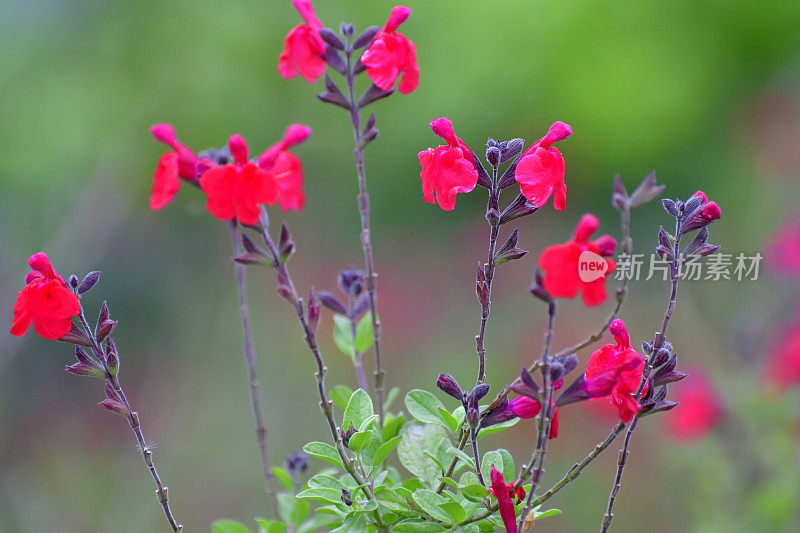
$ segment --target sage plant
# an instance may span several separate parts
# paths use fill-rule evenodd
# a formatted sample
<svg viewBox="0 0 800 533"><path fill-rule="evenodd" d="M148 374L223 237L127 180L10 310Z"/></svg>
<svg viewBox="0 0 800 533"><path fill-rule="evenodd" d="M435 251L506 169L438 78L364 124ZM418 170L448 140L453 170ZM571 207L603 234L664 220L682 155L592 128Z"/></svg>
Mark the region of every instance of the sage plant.
<svg viewBox="0 0 800 533"><path fill-rule="evenodd" d="M486 207L476 214L486 221L488 234L486 256L478 260L474 282L476 296L474 382L461 384L448 372L422 378L445 396L420 388L406 393L403 412L391 408L399 389L385 390L386 372L381 351L381 331L366 169L366 150L378 137L376 113L363 120L362 110L395 93L410 94L420 84L415 43L397 29L410 18L410 8L394 7L385 24L360 31L346 22L336 32L318 20L310 0L292 1L304 21L289 32L278 62L279 75L314 83L324 77L324 90L316 98L346 110L354 140L355 191L364 269L342 269L337 278L338 291L296 287L289 263L299 252L288 225L271 223L277 209L302 211L305 201L301 160L290 149L310 139L311 127L291 124L279 141L252 157L243 136L233 133L225 146L197 152L180 142L171 124L157 124L150 129L154 138L170 148L157 161L149 206L156 211L169 204L185 182L205 194L207 212L227 225L232 238L233 264L243 335L243 350L269 518L256 519L261 532L329 530L336 531L529 531L534 522L561 512L542 507L620 437L625 435L600 531L609 530L638 420L677 406L668 396L668 385L685 378L666 332L677 305L681 268L689 258L713 254L718 247L709 243L708 225L721 217L720 207L699 191L684 201L663 199L663 207L674 221L674 229L654 231L655 252L669 264L670 290L663 321L654 339L637 345L622 318L630 275L623 275L607 318L583 339L559 350L553 344L559 306L579 296L585 306L603 306L609 299L608 278L618 269L626 269L634 248L630 232L632 213L660 196L664 188L651 173L630 195L619 177L615 177L610 201L620 215L620 241L607 234L597 235L602 222L590 212L581 216L567 241L545 247L532 274L531 303L547 316L544 346L532 349L528 364L491 398L487 377L500 355L493 347L490 324L494 281L507 262L526 260L524 223L551 204L560 218L567 205L566 162L560 150L574 131L566 122L555 121L537 141L489 139L479 152L458 136L449 117L434 118L428 126L445 143L417 153L423 201L452 212L459 195L486 191ZM277 464L270 457L261 394L257 379L257 356L251 331L264 318L251 316L247 296L248 269L261 268L273 277L277 295L288 304L311 358L319 403L329 435L326 442L312 441ZM100 274L93 271L80 284L74 275L65 283L42 252L30 258L32 270L18 296L11 333L22 336L31 324L40 336L76 345L77 362L66 371L104 380L106 397L99 405L127 419L157 488L158 499L172 531L180 531L137 416L119 383L119 353L110 335L115 325L104 303L96 327L90 327L79 298L95 284ZM547 457L562 423L569 425L568 406L592 400L608 402L619 420L608 436L545 491ZM327 363L317 340L322 312L334 315L333 344L354 363L356 387L326 384ZM487 449L483 439L530 418L531 453L517 460L505 448ZM246 524L225 520L214 523L214 532L251 531ZM607 330L614 340L593 350L582 365L581 354L603 338ZM373 380L367 380L364 355L371 351ZM505 241L500 239L501 230L516 226ZM611 259L619 248L622 262Z"/></svg>

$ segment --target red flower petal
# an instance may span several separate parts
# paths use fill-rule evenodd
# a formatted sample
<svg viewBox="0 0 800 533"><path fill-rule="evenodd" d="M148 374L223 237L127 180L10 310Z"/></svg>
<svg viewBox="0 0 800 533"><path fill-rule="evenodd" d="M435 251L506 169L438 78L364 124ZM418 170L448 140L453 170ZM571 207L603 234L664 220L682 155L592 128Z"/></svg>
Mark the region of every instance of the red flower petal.
<svg viewBox="0 0 800 533"><path fill-rule="evenodd" d="M420 173L424 200L429 203L438 203L441 208L447 211L454 210L456 201L456 194L470 192L475 188L479 176L471 160L466 159L461 149L447 146L441 146L436 148L419 152L418 157L422 168ZM434 201L434 191L436 196Z"/></svg>
<svg viewBox="0 0 800 533"><path fill-rule="evenodd" d="M510 411L519 418L529 419L537 416L541 410L541 403L531 398L523 396L521 396L511 401L508 406Z"/></svg>
<svg viewBox="0 0 800 533"><path fill-rule="evenodd" d="M508 533L517 533L517 528L515 511L514 506L508 487L505 482L503 475L493 465L490 472L491 488L492 495L498 500L499 511L507 532Z"/></svg>
<svg viewBox="0 0 800 533"><path fill-rule="evenodd" d="M169 152L162 155L159 159L154 175L151 189L150 206L151 210L158 210L163 208L173 200L180 187L180 180L178 177L178 154L175 152Z"/></svg>
<svg viewBox="0 0 800 533"><path fill-rule="evenodd" d="M326 64L322 56L325 50L325 44L317 30L306 24L294 27L285 38L284 48L279 58L278 72L285 79L293 78L299 74L308 82L314 82L325 72Z"/></svg>
<svg viewBox="0 0 800 533"><path fill-rule="evenodd" d="M282 151L279 154L274 164L269 172L274 178L277 184L278 192L278 199L281 210L285 212L291 210L299 211L303 208L305 201L305 197L303 189L303 179L302 166L299 158L290 152Z"/></svg>
<svg viewBox="0 0 800 533"><path fill-rule="evenodd" d="M554 202L554 208L558 210L565 210L565 201L566 186L564 182L565 172L565 165L563 157L555 147L546 148L536 147L533 151L523 156L518 163L515 173L515 178L520 184L520 190L523 195L536 206L540 207L544 206L554 191L559 190L558 202Z"/></svg>

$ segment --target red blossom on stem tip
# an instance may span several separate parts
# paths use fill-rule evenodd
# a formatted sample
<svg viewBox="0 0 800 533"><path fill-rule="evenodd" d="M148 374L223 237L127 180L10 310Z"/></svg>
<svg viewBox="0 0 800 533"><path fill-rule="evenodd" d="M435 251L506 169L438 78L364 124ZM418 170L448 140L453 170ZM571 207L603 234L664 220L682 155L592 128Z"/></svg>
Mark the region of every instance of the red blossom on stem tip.
<svg viewBox="0 0 800 533"><path fill-rule="evenodd" d="M422 168L420 172L424 201L430 203L437 203L443 209L449 211L455 208L456 194L471 192L476 186L478 179L478 173L474 166L472 153L463 141L455 135L451 121L445 117L436 119L429 124L435 134L441 137L447 142L447 146L440 146L422 151L418 153L418 158Z"/></svg>
<svg viewBox="0 0 800 533"><path fill-rule="evenodd" d="M510 493L510 486L505 483L504 476L492 465L490 473L491 486L488 491L498 500L499 511L507 533L518 533L513 499Z"/></svg>
<svg viewBox="0 0 800 533"><path fill-rule="evenodd" d="M572 134L572 128L567 124L559 121L554 123L550 128L547 135L537 141L524 152L515 170L515 179L520 185L520 191L528 200L538 207L544 206L550 197L554 195L553 205L556 210L565 210L566 204L565 163L562 154L552 144L564 139Z"/></svg>
<svg viewBox="0 0 800 533"><path fill-rule="evenodd" d="M685 380L675 388L674 400L678 402L678 406L667 413L667 424L671 434L676 440L683 441L699 440L711 432L720 420L724 412L719 400L719 395L711 383L702 372L692 371L689 378Z"/></svg>
<svg viewBox="0 0 800 533"><path fill-rule="evenodd" d="M281 141L272 146L259 156L257 165L262 169L268 171L273 175L278 187L278 197L281 210L285 212L289 210L300 211L305 205L305 195L303 189L303 180L302 165L299 158L288 151L291 147L303 143L312 133L311 128L305 125L293 124L287 128Z"/></svg>
<svg viewBox="0 0 800 533"><path fill-rule="evenodd" d="M285 79L293 78L299 74L308 82L315 82L324 72L326 65L323 55L325 51L325 44L319 33L323 26L316 16L311 0L293 0L293 4L306 23L295 26L286 36L283 50L279 57L278 72Z"/></svg>
<svg viewBox="0 0 800 533"><path fill-rule="evenodd" d="M409 16L412 10L403 6L396 6L392 11L386 24L375 37L370 46L362 55L360 61L366 68L367 75L377 87L385 91L393 87L398 77L402 74L402 79L397 89L405 95L412 92L417 88L419 81L419 69L416 58L416 46L404 35L395 31Z"/></svg>
<svg viewBox="0 0 800 533"><path fill-rule="evenodd" d="M155 171L151 190L150 207L154 210L161 209L172 201L180 188L180 178L192 182L196 177L196 167L198 159L194 152L178 141L174 128L169 124L163 123L151 126L151 133L156 140L169 146L173 150L164 154L160 157Z"/></svg>
<svg viewBox="0 0 800 533"><path fill-rule="evenodd" d="M275 176L271 173L263 170L253 163L247 161L247 145L242 137L237 134L230 137L228 144L234 162L220 166L215 166L205 171L198 181L207 198L206 206L208 211L217 218L228 221L236 219L243 225L254 225L259 221L261 204L274 205L278 199L278 187Z"/></svg>
<svg viewBox="0 0 800 533"><path fill-rule="evenodd" d="M536 417L540 412L542 406L540 402L532 398L524 396L520 396L509 402L508 409L517 417L525 419L530 419ZM554 439L558 437L559 425L558 408L554 408L550 427L549 438ZM554 388L559 390L564 381L561 379Z"/></svg>
<svg viewBox="0 0 800 533"><path fill-rule="evenodd" d="M47 339L56 340L67 334L72 326L72 318L80 314L80 304L78 298L67 286L63 279L53 268L45 252L39 252L32 255L27 261L33 270L27 274L25 279L26 285L17 295L17 299L13 307L14 316L10 333L17 336L23 336L32 324L37 334Z"/></svg>
<svg viewBox="0 0 800 533"><path fill-rule="evenodd" d="M691 196L701 198L700 206L691 213L686 216L681 227L681 232L685 234L705 226L721 218L721 208L715 201L709 201L707 196L701 189Z"/></svg>
<svg viewBox="0 0 800 533"><path fill-rule="evenodd" d="M585 387L591 398L608 397L612 405L618 409L618 417L625 423L630 422L639 411L640 405L633 395L638 388L641 379L644 366L644 358L631 347L628 333L623 320L615 319L608 328L617 343L607 344L593 352L587 364L587 369L585 373ZM650 383L646 383L643 389L642 394L647 392Z"/></svg>
<svg viewBox="0 0 800 533"><path fill-rule="evenodd" d="M551 246L545 249L540 258L539 265L544 272L543 284L547 292L553 297L574 298L580 291L584 302L588 307L602 304L606 298L605 280L616 269L616 263L608 257L615 252L617 244L612 237L605 235L594 241L589 241L590 236L599 229L599 220L591 214L584 214L576 228L573 239L565 243Z"/></svg>

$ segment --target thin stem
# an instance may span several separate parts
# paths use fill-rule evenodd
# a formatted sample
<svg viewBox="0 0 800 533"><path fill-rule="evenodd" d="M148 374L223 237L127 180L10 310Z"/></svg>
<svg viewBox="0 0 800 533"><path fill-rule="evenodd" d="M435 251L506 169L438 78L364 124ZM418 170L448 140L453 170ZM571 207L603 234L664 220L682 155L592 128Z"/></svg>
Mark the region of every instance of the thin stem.
<svg viewBox="0 0 800 533"><path fill-rule="evenodd" d="M486 303L481 306L481 321L479 333L476 337L476 345L479 362L479 368L477 384L485 382L485 357L486 353L485 342L485 334L491 306L491 291L495 268L495 263L494 258L499 229L499 225L492 225L490 230L489 245L487 257L487 266L485 270L487 298ZM500 194L492 191L489 194Z"/></svg>
<svg viewBox="0 0 800 533"><path fill-rule="evenodd" d="M472 443L473 454L475 461L475 468L478 479L481 485L486 486L481 470L481 465L480 458L477 441L477 437L478 431L476 427L472 427L471 430L471 435L470 435Z"/></svg>
<svg viewBox="0 0 800 533"><path fill-rule="evenodd" d="M644 365L640 382L634 395L635 400L639 400L653 368L653 359L655 355L665 342L667 329L676 305L677 294L680 275L680 247L682 216L677 216L675 224L675 239L672 251L673 255L671 266L671 289L668 303L660 330L655 337L651 353ZM627 429L625 436L624 443L619 455L617 469L610 493L606 510L601 525L601 533L606 533L610 527L613 520L613 509L617 495L620 491L622 475L626 466L629 453L629 444L639 418L638 413Z"/></svg>
<svg viewBox="0 0 800 533"><path fill-rule="evenodd" d="M370 223L370 208L365 171L363 152L364 145L362 137L360 112L358 102L355 95L355 76L352 58L352 46L349 38L346 44L346 80L349 98L349 108L354 140L354 157L359 187L358 204L361 222L361 240L365 263L366 281L373 328L373 346L375 365L374 375L377 406L380 424L384 422L384 407L385 373L382 367L381 350L381 329L382 325L378 317L376 299L376 275L372 249Z"/></svg>
<svg viewBox="0 0 800 533"><path fill-rule="evenodd" d="M260 401L259 386L256 374L256 356L252 338L246 290L246 266L234 261L234 266L243 336L243 350L246 362L251 404L255 423L255 438L259 451L266 490L270 498L275 518L279 516L279 509L273 476L270 466L268 455L268 440L267 429L264 423ZM235 222L230 225L234 256L238 256L241 252L241 230Z"/></svg>
<svg viewBox="0 0 800 533"><path fill-rule="evenodd" d="M282 296L291 303L304 334L304 339L314 358L317 368L315 375L320 403L320 407L326 420L337 451L342 461L343 467L358 485L364 485L370 489L363 491L369 500L374 500L371 484L357 468L355 460L349 457L333 414L333 403L328 397L324 381L327 369L316 340L315 332L309 325L304 309L303 301L298 294L286 264L281 262L279 255L272 239L269 234L269 224L266 212L262 206L261 229L262 237L276 269L279 287L283 292ZM379 510L371 512L379 531L388 531L387 527L383 522Z"/></svg>
<svg viewBox="0 0 800 533"><path fill-rule="evenodd" d="M359 383L360 388L369 394L369 390L366 379L363 367L362 354L358 352L356 347L357 329L357 318L355 315L355 307L356 301L355 296L351 294L349 297L349 318L351 326L351 331L353 350L353 360Z"/></svg>
<svg viewBox="0 0 800 533"><path fill-rule="evenodd" d="M107 383L111 386L127 412L126 418L130 427L134 434L143 459L157 487L155 493L173 533L183 531L183 525L179 524L174 517L169 503L168 492L168 487L164 486L154 463L152 451L148 445L142 431L138 412L133 410L116 375L112 375L108 368L102 349L93 330L89 325L81 305L79 317L85 332L90 341L93 354L105 371Z"/></svg>
<svg viewBox="0 0 800 533"><path fill-rule="evenodd" d="M521 472L515 486L521 486L524 482L534 464L537 464L532 478L532 483L526 504L521 513L518 526L521 531L525 519L532 508L532 502L533 496L541 481L541 477L544 472L544 465L553 413L552 400L554 389L550 374L550 353L554 331L554 324L557 311L557 303L554 299L548 303L548 326L545 347L542 357L542 379L545 392L543 405L540 412L537 445L529 463Z"/></svg>

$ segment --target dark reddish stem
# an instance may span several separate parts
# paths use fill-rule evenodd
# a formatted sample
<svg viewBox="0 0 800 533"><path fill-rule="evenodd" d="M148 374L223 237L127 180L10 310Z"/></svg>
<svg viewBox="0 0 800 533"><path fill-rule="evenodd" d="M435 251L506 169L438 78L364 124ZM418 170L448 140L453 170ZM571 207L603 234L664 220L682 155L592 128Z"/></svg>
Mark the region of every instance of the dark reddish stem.
<svg viewBox="0 0 800 533"><path fill-rule="evenodd" d="M247 299L246 266L234 261L235 274L243 334L243 347L246 363L249 385L251 404L255 422L255 436L260 455L265 486L273 508L274 516L279 517L279 507L268 456L268 434L263 418L260 400L259 387L256 372L256 356L252 338L248 303ZM231 224L231 232L234 256L238 256L242 252L241 237L241 232L238 226L235 222Z"/></svg>
<svg viewBox="0 0 800 533"><path fill-rule="evenodd" d="M163 510L167 520L173 532L179 532L183 530L183 526L175 519L169 503L168 492L168 487L164 486L154 463L152 450L148 445L142 431L138 412L133 410L124 392L117 376L112 374L109 370L102 349L94 331L88 324L83 307L81 305L79 318L91 345L91 349L98 363L102 365L106 376L106 380L113 389L127 412L126 419L135 436L139 450L145 463L155 482L157 488L155 492L158 500Z"/></svg>
<svg viewBox="0 0 800 533"><path fill-rule="evenodd" d="M363 153L364 143L362 136L359 104L355 94L355 66L352 56L352 44L349 38L346 44L346 80L348 91L350 116L354 139L354 157L358 179L359 193L357 199L361 222L361 240L365 263L366 277L366 286L368 294L373 330L373 347L375 366L374 374L377 409L381 426L384 420L385 374L382 366L381 351L381 329L382 325L378 316L376 298L376 277L375 267L372 248L370 222L370 207L367 186Z"/></svg>

